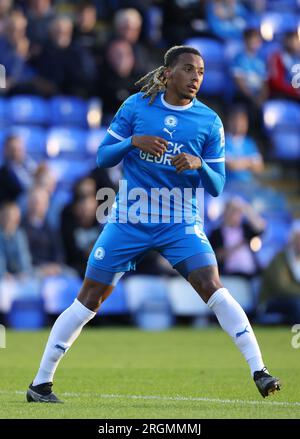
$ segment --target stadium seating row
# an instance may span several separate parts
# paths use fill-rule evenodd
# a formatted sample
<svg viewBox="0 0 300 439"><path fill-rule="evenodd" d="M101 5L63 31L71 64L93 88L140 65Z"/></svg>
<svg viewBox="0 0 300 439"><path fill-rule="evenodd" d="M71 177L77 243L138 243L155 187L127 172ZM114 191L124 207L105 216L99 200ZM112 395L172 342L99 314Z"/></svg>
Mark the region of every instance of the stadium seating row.
<svg viewBox="0 0 300 439"><path fill-rule="evenodd" d="M48 100L38 96L30 95L18 95L8 98L0 98L0 125L13 124L22 124L46 126L58 125L63 126L75 126L79 128L98 127L100 126L102 115L102 107L101 100L94 98L86 101L78 97L70 96L56 96Z"/></svg>
<svg viewBox="0 0 300 439"><path fill-rule="evenodd" d="M70 111L64 119L62 114L58 124L59 113L58 109L52 121L56 121L54 126L47 128L35 125L43 111L34 110L35 100L40 98L29 96L17 96L10 99L7 105L6 115L12 123L7 128L0 130L0 158L4 138L7 133L17 133L24 139L27 150L31 157L39 161L48 158L78 160L87 159L95 156L99 144L106 132L106 127L89 129L84 128L85 119L80 112L76 110L76 104L72 108L72 100L78 98L66 98L70 105ZM286 100L272 100L265 103L263 110L265 127L269 134L273 145L273 151L272 156L275 158L291 160L300 158L300 104ZM221 70L208 61L208 67L215 70L215 84L224 84L219 77ZM3 98L0 102L0 121L1 119L1 106L5 107ZM207 90L211 85L206 85ZM27 108L22 110L22 105ZM81 114L82 120L78 115ZM56 100L61 98L53 98Z"/></svg>
<svg viewBox="0 0 300 439"><path fill-rule="evenodd" d="M0 130L0 155L3 148L3 144L6 134L12 134L20 136L23 140L27 151L30 156L37 161L44 160L48 158L56 158L73 160L87 159L95 156L99 145L106 132L106 127L99 129L86 130L79 128L58 127L58 126L46 129L40 127L24 125L13 125L5 130Z"/></svg>
<svg viewBox="0 0 300 439"><path fill-rule="evenodd" d="M207 324L213 315L211 311L199 297L190 285L182 278L167 279L140 275L131 277L118 283L113 294L105 301L98 313L102 316L131 316L132 322L141 328L148 330L160 330L167 329L175 323L176 317L191 318L195 326ZM78 278L66 279L62 277L52 277L45 283L41 297L16 298L13 302L10 310L7 314L7 322L10 327L19 330L33 330L43 327L47 322L47 315L58 315L71 305L76 296L82 282ZM225 287L229 289L234 297L248 314L252 314L257 305L257 296L250 282L242 278L234 276L223 276L222 281ZM273 315L260 312L257 316L261 321L267 320L271 323L279 323L282 315ZM181 295L184 289L185 294Z"/></svg>
<svg viewBox="0 0 300 439"><path fill-rule="evenodd" d="M130 277L118 283L113 294L105 301L98 313L102 315L132 315L134 323L145 329L165 329L173 324L175 316L182 316L194 318L209 318L212 314L210 310L194 291L190 284L182 278L168 279L142 275ZM82 282L78 278L65 279L61 276L49 278L44 284L41 297L18 298L13 301L12 306L7 316L9 326L18 329L36 329L42 327L45 323L47 314L57 315L69 307L75 298ZM254 301L249 282L237 277L227 277L223 280L244 309L250 312L254 306ZM185 294L181 295L184 289Z"/></svg>

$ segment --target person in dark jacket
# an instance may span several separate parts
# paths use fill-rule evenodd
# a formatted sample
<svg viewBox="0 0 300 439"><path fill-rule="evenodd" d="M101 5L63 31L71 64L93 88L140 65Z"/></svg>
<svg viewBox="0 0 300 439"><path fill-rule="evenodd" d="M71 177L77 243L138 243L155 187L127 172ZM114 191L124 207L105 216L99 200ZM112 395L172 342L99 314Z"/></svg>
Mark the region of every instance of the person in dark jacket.
<svg viewBox="0 0 300 439"><path fill-rule="evenodd" d="M104 116L105 114L110 120L121 105L136 89L134 85L139 76L135 68L135 57L133 49L130 43L124 39L119 38L110 41L106 49L104 65L100 73L99 88L98 92L103 101L103 108Z"/></svg>
<svg viewBox="0 0 300 439"><path fill-rule="evenodd" d="M23 227L27 236L32 257L33 266L39 268L42 274L47 275L53 275L61 272L61 264L63 260L59 236L52 228L47 221L47 214L49 206L49 193L43 188L35 187L30 193L28 197L27 211L23 223Z"/></svg>
<svg viewBox="0 0 300 439"><path fill-rule="evenodd" d="M32 58L32 63L40 77L49 82L53 93L61 93L79 95L85 97L92 88L94 83L96 71L95 63L92 57L87 50L75 42L72 42L73 30L73 24L70 18L65 16L57 16L51 23L49 30L49 38L41 53Z"/></svg>
<svg viewBox="0 0 300 439"><path fill-rule="evenodd" d="M63 209L61 219L61 231L66 261L68 265L76 270L80 276L84 276L88 256L98 236L101 225L97 222L96 211L98 204L96 198L96 190L95 181L90 178L83 178L76 186L74 193L74 200Z"/></svg>
<svg viewBox="0 0 300 439"><path fill-rule="evenodd" d="M31 256L26 235L20 227L21 215L20 210L16 203L12 202L6 202L2 207L0 213L0 279L6 276L20 276L24 274L28 274L32 269Z"/></svg>
<svg viewBox="0 0 300 439"><path fill-rule="evenodd" d="M7 201L15 201L22 194L32 186L33 178L33 174L36 168L36 164L28 157L26 155L25 147L23 141L19 136L12 134L6 138L4 146L4 162L0 170L0 203Z"/></svg>
<svg viewBox="0 0 300 439"><path fill-rule="evenodd" d="M274 257L270 264L265 270L263 274L260 298L260 302L265 305L265 310L271 313L280 313L285 323L293 324L300 322L300 221L296 220L292 226L288 245Z"/></svg>

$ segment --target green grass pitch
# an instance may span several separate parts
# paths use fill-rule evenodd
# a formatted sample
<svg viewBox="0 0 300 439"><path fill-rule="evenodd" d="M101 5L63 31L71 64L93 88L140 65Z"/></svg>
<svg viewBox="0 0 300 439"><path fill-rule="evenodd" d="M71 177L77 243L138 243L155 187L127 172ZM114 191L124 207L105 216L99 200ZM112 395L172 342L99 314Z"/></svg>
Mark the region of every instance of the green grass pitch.
<svg viewBox="0 0 300 439"><path fill-rule="evenodd" d="M273 374L281 378L283 385L282 391L264 400L258 392L243 358L227 335L218 328L200 329L180 327L163 332L145 332L132 328L93 328L86 328L61 363L55 378L55 393L65 401L63 405L31 404L25 403L25 390L36 371L49 331L31 332L21 332L7 331L7 349L0 349L0 418L92 418L101 419L124 418L180 418L184 419L237 418L300 418L300 386L299 371L300 349L293 349L291 345L292 334L289 327L273 328L256 328L257 337L263 351L265 361Z"/></svg>

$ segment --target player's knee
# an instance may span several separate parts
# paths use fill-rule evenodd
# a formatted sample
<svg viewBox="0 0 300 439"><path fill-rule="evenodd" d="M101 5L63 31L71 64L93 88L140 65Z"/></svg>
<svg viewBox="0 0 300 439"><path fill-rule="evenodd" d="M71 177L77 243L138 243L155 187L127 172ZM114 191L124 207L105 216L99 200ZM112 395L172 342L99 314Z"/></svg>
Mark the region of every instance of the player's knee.
<svg viewBox="0 0 300 439"><path fill-rule="evenodd" d="M97 312L101 304L101 296L100 298L98 293L96 296L95 292L90 290L84 291L82 291L82 289L77 298L85 307L94 312Z"/></svg>
<svg viewBox="0 0 300 439"><path fill-rule="evenodd" d="M204 301L207 302L213 293L220 288L222 288L222 285L220 281L219 276L214 273L205 272L198 270L191 273L189 277L190 282Z"/></svg>
<svg viewBox="0 0 300 439"><path fill-rule="evenodd" d="M223 286L219 280L220 279L212 278L210 279L203 279L201 283L201 289L206 296L208 300L215 291L216 291Z"/></svg>
<svg viewBox="0 0 300 439"><path fill-rule="evenodd" d="M92 282L85 280L83 285L77 297L80 302L85 306L92 311L97 312L100 307L102 303L109 295L113 291L113 286L105 285L101 284L97 282Z"/></svg>

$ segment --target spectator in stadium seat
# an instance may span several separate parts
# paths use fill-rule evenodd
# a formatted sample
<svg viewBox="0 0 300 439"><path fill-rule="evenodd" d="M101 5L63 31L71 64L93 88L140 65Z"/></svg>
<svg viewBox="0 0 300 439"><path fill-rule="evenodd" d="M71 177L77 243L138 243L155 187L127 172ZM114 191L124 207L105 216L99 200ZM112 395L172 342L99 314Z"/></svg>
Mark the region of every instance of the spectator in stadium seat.
<svg viewBox="0 0 300 439"><path fill-rule="evenodd" d="M54 193L56 188L57 180L55 175L52 170L45 162L40 162L42 163L39 163L35 171L34 176L34 186L42 188L46 190L50 198Z"/></svg>
<svg viewBox="0 0 300 439"><path fill-rule="evenodd" d="M244 32L244 38L245 48L235 58L231 67L232 76L236 87L235 102L244 104L247 108L250 124L250 132L254 134L258 130L262 137L264 133L262 111L262 105L268 97L268 91L266 62L260 57L258 53L262 43L262 39L258 29L250 28Z"/></svg>
<svg viewBox="0 0 300 439"><path fill-rule="evenodd" d="M13 1L11 0L2 0L0 3L0 35L4 33L5 29L5 23L8 18L9 15L12 7Z"/></svg>
<svg viewBox="0 0 300 439"><path fill-rule="evenodd" d="M259 108L268 96L268 90L266 81L267 79L267 74L265 61L260 57L258 53L262 43L262 39L258 29L249 28L244 33L244 40L245 46L242 52L237 55L234 60L231 69L234 81L237 88L237 96L246 103L250 103Z"/></svg>
<svg viewBox="0 0 300 439"><path fill-rule="evenodd" d="M251 205L239 198L235 197L226 203L224 213L219 227L214 230L210 236L210 240L211 244L215 250L221 274L226 275L238 275L249 279L257 275L260 270L253 251L251 248L251 241L256 237L262 234L265 228L265 222L255 211Z"/></svg>
<svg viewBox="0 0 300 439"><path fill-rule="evenodd" d="M127 40L130 44L134 45L138 43L141 35L142 25L143 20L141 15L136 9L132 8L126 9L121 9L115 13L113 20L113 24L114 36Z"/></svg>
<svg viewBox="0 0 300 439"><path fill-rule="evenodd" d="M72 222L74 217L73 211L76 200L85 198L86 197L93 196L96 200L96 184L94 179L90 176L86 176L76 181L72 189L72 201L63 208L61 215L62 224L66 225Z"/></svg>
<svg viewBox="0 0 300 439"><path fill-rule="evenodd" d="M40 54L33 57L32 63L40 76L48 81L52 86L52 93L57 93L86 96L93 90L96 71L95 63L91 55L83 48L76 43L72 43L73 27L72 20L66 16L59 16L51 22L49 30L49 39Z"/></svg>
<svg viewBox="0 0 300 439"><path fill-rule="evenodd" d="M132 8L136 9L144 16L148 9L153 4L153 0L113 0L115 1L109 0L93 0L96 6L98 15L100 19L109 22L113 17L114 13L121 9Z"/></svg>
<svg viewBox="0 0 300 439"><path fill-rule="evenodd" d="M263 276L260 299L264 306L267 312L278 313L282 314L286 323L292 324L300 322L300 220L294 222L291 230L289 243L285 249L276 255L264 272Z"/></svg>
<svg viewBox="0 0 300 439"><path fill-rule="evenodd" d="M40 274L45 275L54 275L60 273L62 269L60 264L63 262L63 257L59 235L52 229L47 220L47 215L49 207L49 194L45 188L34 187L29 193L26 214L24 219L22 225L27 237L32 258L32 263L34 267L39 269Z"/></svg>
<svg viewBox="0 0 300 439"><path fill-rule="evenodd" d="M49 0L27 0L28 8L27 10L28 26L27 34L31 42L41 45L45 43L47 38L48 29L51 22L55 16L55 12L51 5L53 1Z"/></svg>
<svg viewBox="0 0 300 439"><path fill-rule="evenodd" d="M169 45L183 44L187 39L198 35L197 28L197 22L202 21L202 26L205 18L204 1L202 0L189 0L185 1L177 0L167 0L162 2L163 14L163 34Z"/></svg>
<svg viewBox="0 0 300 439"><path fill-rule="evenodd" d="M0 203L7 201L17 200L19 196L32 186L34 173L37 165L27 156L23 140L19 136L12 134L6 138L4 146L4 162L0 170Z"/></svg>
<svg viewBox="0 0 300 439"><path fill-rule="evenodd" d="M89 178L85 178L77 185L75 198L73 202L64 209L62 213L61 224L61 231L65 255L67 264L73 268L83 277L85 272L87 259L92 247L98 236L101 225L97 222L96 215L97 204L95 192L96 192L95 181Z"/></svg>
<svg viewBox="0 0 300 439"><path fill-rule="evenodd" d="M0 278L6 277L12 275L21 275L27 273L29 273L32 268L30 252L27 239L24 231L20 228L21 216L20 210L16 203L12 202L7 202L2 207L0 213Z"/></svg>
<svg viewBox="0 0 300 439"><path fill-rule="evenodd" d="M35 275L33 269L28 241L24 230L20 227L21 219L21 213L17 204L13 202L7 202L2 207L0 211L0 312L8 312L14 299L19 298L38 297L40 290L40 281Z"/></svg>
<svg viewBox="0 0 300 439"><path fill-rule="evenodd" d="M49 206L47 214L47 221L51 227L51 228L56 230L58 228L59 220L60 213L63 207L63 200L59 191L56 191L57 179L55 174L48 164L44 162L40 162L37 166L33 175L33 179L32 188L40 188L46 191L48 195L49 201ZM28 202L29 193L25 192L21 197L18 204L21 208L22 214L26 213Z"/></svg>
<svg viewBox="0 0 300 439"><path fill-rule="evenodd" d="M119 39L126 40L132 47L135 58L135 67L139 72L144 73L150 69L151 70L157 66L155 59L156 51L152 46L151 53L141 39L141 35L143 19L139 11L133 8L127 8L125 9L121 9L116 12L113 19L113 30L112 39Z"/></svg>
<svg viewBox="0 0 300 439"><path fill-rule="evenodd" d="M243 5L250 11L257 16L259 16L267 10L269 5L268 4L268 0L243 0ZM271 4L272 2L274 0L271 0Z"/></svg>
<svg viewBox="0 0 300 439"><path fill-rule="evenodd" d="M30 42L26 35L27 19L20 10L14 10L5 21L4 30L0 38L0 64L4 65L6 70L6 85L5 90L1 90L7 94L10 93L30 93L34 87L33 82L36 76L34 69L29 65L28 60L30 56Z"/></svg>
<svg viewBox="0 0 300 439"><path fill-rule="evenodd" d="M240 39L247 26L247 23L250 18L250 14L243 4L238 0L215 0L207 2L207 12L206 14L208 23L213 33L221 40L236 39Z"/></svg>
<svg viewBox="0 0 300 439"><path fill-rule="evenodd" d="M248 115L246 111L243 107L237 107L230 111L228 123L228 130L226 134L226 164L227 170L226 174L228 183L236 182L241 183L255 183L255 175L262 173L264 166L264 162L262 157L254 140L248 136L248 128L249 126Z"/></svg>
<svg viewBox="0 0 300 439"><path fill-rule="evenodd" d="M99 40L99 33L96 29L97 19L97 11L95 5L90 1L84 0L80 1L77 7L76 24L74 30L73 38L75 42L94 56L97 56L101 48L101 43Z"/></svg>
<svg viewBox="0 0 300 439"><path fill-rule="evenodd" d="M130 95L136 91L134 84L138 78L139 74L135 69L135 56L131 45L128 41L120 39L111 40L107 47L106 52L105 60L102 71L100 74L99 88L99 92L98 92L103 100L103 110L104 114L108 120L103 123L109 121L120 106Z"/></svg>
<svg viewBox="0 0 300 439"><path fill-rule="evenodd" d="M283 39L283 47L282 51L276 52L271 55L268 66L269 70L269 84L271 97L278 98L288 98L300 101L300 88L293 87L292 82L294 73L291 68L295 65L300 65L300 42L297 30L286 32Z"/></svg>

